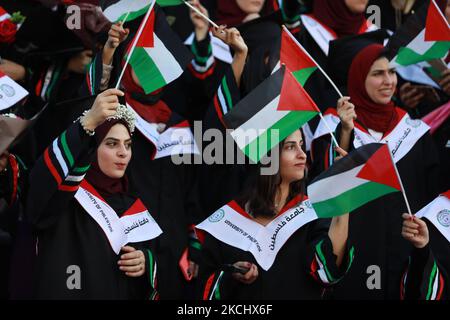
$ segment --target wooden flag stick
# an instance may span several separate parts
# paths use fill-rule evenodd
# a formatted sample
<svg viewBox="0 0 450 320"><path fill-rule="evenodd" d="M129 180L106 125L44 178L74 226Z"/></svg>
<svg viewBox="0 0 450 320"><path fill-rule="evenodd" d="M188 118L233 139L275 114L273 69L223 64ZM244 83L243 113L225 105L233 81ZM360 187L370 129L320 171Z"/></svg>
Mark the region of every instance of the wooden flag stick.
<svg viewBox="0 0 450 320"><path fill-rule="evenodd" d="M391 152L389 148L388 141L386 143L388 148L391 159L394 166L395 171L400 184L402 193L407 207L408 212L411 218L412 218L412 212L406 194L401 178Z"/></svg>
<svg viewBox="0 0 450 320"><path fill-rule="evenodd" d="M115 89L118 89L123 76L128 65L139 38L141 35L148 19L149 18L154 6L156 2L156 0L154 0L150 6L143 20L129 52L127 56L127 58L116 84Z"/></svg>
<svg viewBox="0 0 450 320"><path fill-rule="evenodd" d="M219 28L219 26L204 14L202 12L192 5L187 1L183 1L185 5L186 5L194 11L201 16L207 21L214 26L214 27Z"/></svg>
<svg viewBox="0 0 450 320"><path fill-rule="evenodd" d="M331 138L332 136L332 141L333 141L336 147L340 147L337 141L337 140L334 135L333 132L327 123L322 114L322 112L319 112L319 116L320 114L321 119L327 128L330 132Z"/></svg>
<svg viewBox="0 0 450 320"><path fill-rule="evenodd" d="M312 57L307 51L297 40L283 24L283 28L291 38L291 39L295 41L295 42L306 54L317 66L318 68L330 83L341 98L343 97L343 95L340 90L339 90L335 84L327 74L321 67Z"/></svg>

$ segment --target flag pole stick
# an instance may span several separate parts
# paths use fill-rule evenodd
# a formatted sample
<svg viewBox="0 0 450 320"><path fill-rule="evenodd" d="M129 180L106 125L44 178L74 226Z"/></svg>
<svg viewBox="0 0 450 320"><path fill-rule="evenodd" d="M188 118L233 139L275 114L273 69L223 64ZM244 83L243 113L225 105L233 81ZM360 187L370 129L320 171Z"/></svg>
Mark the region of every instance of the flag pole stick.
<svg viewBox="0 0 450 320"><path fill-rule="evenodd" d="M215 28L219 28L219 26L204 14L202 12L192 5L187 1L183 1L183 3L194 11L201 16L207 21L212 24Z"/></svg>
<svg viewBox="0 0 450 320"><path fill-rule="evenodd" d="M307 51L297 40L290 32L286 27L287 26L283 25L283 28L291 38L291 39L295 41L295 42L306 54L317 66L318 68L330 83L341 98L343 97L343 95L340 90L339 90L335 84L327 74L321 67L312 57Z"/></svg>
<svg viewBox="0 0 450 320"><path fill-rule="evenodd" d="M131 12L132 11L128 11L126 15L122 21L120 22L120 26L123 26Z"/></svg>
<svg viewBox="0 0 450 320"><path fill-rule="evenodd" d="M151 13L156 2L156 0L154 0L149 8L149 9L141 24L140 28L135 38L129 53L128 54L126 61L123 67L116 84L115 89L118 89L123 76L131 58L132 54L141 35L147 21Z"/></svg>
<svg viewBox="0 0 450 320"><path fill-rule="evenodd" d="M391 152L389 148L388 141L386 143L388 148L391 159L394 166L395 171L400 184L401 189L407 208L409 214L412 219L412 212L406 194L401 178Z"/></svg>
<svg viewBox="0 0 450 320"><path fill-rule="evenodd" d="M333 132L327 123L322 114L322 112L319 112L320 117L324 124L330 132L331 138L332 136L332 141L333 141L336 147L340 147L337 141L337 140L334 135Z"/></svg>

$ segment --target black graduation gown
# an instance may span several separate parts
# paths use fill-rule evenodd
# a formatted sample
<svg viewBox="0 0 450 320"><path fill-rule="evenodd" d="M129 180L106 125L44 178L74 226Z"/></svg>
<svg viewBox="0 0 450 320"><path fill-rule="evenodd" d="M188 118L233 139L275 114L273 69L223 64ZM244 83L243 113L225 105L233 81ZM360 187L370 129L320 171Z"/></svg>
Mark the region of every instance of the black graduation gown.
<svg viewBox="0 0 450 320"><path fill-rule="evenodd" d="M133 137L133 157L128 169L132 188L138 192L142 200L164 232L155 241L155 252L159 265L158 280L161 285L160 290L160 299L180 299L185 296L187 283L178 265L184 250L189 246L189 227L199 221L197 217L200 211L198 202L195 175L196 168L191 164L174 165L170 156L152 160L151 156L156 148L137 130ZM177 117L173 114L167 125L178 124Z"/></svg>
<svg viewBox="0 0 450 320"><path fill-rule="evenodd" d="M355 261L348 275L335 289L334 295L336 299L400 299L399 285L404 266L411 252L412 246L401 237L402 219L401 215L407 211L404 199L401 192L389 194L370 202L354 211L350 214L349 229L349 238L358 253L358 257ZM396 164L406 192L412 212L417 212L437 196L438 166L438 156L432 139L428 131L419 139L408 153ZM378 288L376 278L380 276L380 288ZM339 142L340 124L337 129L337 138Z"/></svg>
<svg viewBox="0 0 450 320"><path fill-rule="evenodd" d="M35 294L38 299L145 299L153 291L147 279L150 279L148 262L151 254L149 242L133 243L129 245L144 251L146 259L146 274L138 278L127 277L118 267L119 256L114 253L107 238L99 226L74 198L79 182L74 182L84 176L95 153L95 140L84 132L80 124L76 122L63 133L54 144L47 149L44 154L36 163L30 175L31 184L27 201L27 217L33 224L37 238L37 258L35 274ZM113 195L105 200L119 214L123 214L137 199L127 195ZM81 289L69 289L71 271L70 266L80 267Z"/></svg>
<svg viewBox="0 0 450 320"><path fill-rule="evenodd" d="M402 299L409 300L450 300L450 245L448 241L432 223L425 219L429 230L430 238L429 244L423 248L419 249L415 248L412 253L408 262L408 266L402 278L401 289Z"/></svg>
<svg viewBox="0 0 450 320"><path fill-rule="evenodd" d="M210 213L213 212L239 195L245 190L256 172L256 165L249 164L249 160L245 159L246 163L240 164L237 162L238 158L237 153L240 152L234 142L233 143L235 150L230 150L225 143L227 136L225 125L222 121L222 117L240 100L240 94L231 67L228 67L207 110L203 123L203 135L210 129L219 130L224 145L218 145L214 152L211 151L213 144L217 145L217 141L213 138L211 143L203 141L203 155L204 159L200 170L199 185L200 195L208 195L200 199L205 217ZM204 160L211 154L217 157L217 162L211 163ZM227 159L233 159L232 164L227 164ZM229 99L222 100L219 96L229 97ZM229 135L227 139L232 139ZM221 159L220 153L223 155Z"/></svg>
<svg viewBox="0 0 450 320"><path fill-rule="evenodd" d="M320 219L306 224L293 233L278 253L273 265L266 271L261 268L251 253L237 248L220 241L208 233L205 234L202 250L202 261L199 267L199 275L201 282L201 299L206 300L299 300L322 299L325 294L325 288L329 288L340 281L352 264L353 258L353 249L351 255L348 247L340 268L336 264L336 257L333 253L332 243L327 234L330 220ZM233 264L238 261L251 262L258 266L258 278L250 285L239 283L225 267L226 264ZM326 273L331 277L327 280L321 280L318 274L316 245L320 242L321 255L325 262Z"/></svg>
<svg viewBox="0 0 450 320"><path fill-rule="evenodd" d="M196 222L200 221L197 217L201 211L199 207L195 174L197 170L193 164L174 165L170 156L157 159L151 159L156 147L136 129L133 139L133 156L127 170L132 190L136 192L142 200L163 231L162 235L154 240L155 246L155 254L159 263L158 282L160 286L159 295L161 299L181 299L186 296L188 282L186 281L179 265L184 250L188 248L191 239L189 231ZM169 107L172 111L172 115L167 124L167 128L178 124L186 118L193 117L187 103L189 87L182 76L165 87L161 98ZM87 83L87 88L92 95L99 92L102 69L101 53L96 57L88 75L88 79L96 79ZM121 68L118 68L122 56L119 52L127 45L122 43L114 57L113 63L114 67L110 80L110 87L115 83Z"/></svg>

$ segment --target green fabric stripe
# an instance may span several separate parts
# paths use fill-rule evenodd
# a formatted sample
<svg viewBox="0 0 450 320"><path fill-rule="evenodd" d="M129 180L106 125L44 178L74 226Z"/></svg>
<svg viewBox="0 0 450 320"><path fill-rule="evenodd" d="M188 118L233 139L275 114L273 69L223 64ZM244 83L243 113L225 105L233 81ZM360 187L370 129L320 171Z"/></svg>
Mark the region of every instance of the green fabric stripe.
<svg viewBox="0 0 450 320"><path fill-rule="evenodd" d="M131 12L130 13L127 18L125 22L131 21L145 14L150 6L151 5L147 5L147 6L137 11ZM125 13L121 15L115 22L121 21L125 18L128 13Z"/></svg>
<svg viewBox="0 0 450 320"><path fill-rule="evenodd" d="M208 46L208 52L206 56L204 56L204 57L199 54L196 46L196 42L195 40L192 44L191 49L195 57L196 62L200 63L198 64L206 65L207 62L210 57L212 52L212 47L210 43Z"/></svg>
<svg viewBox="0 0 450 320"><path fill-rule="evenodd" d="M20 166L24 168L23 169L27 170L27 167L24 163L19 156L16 155L16 158Z"/></svg>
<svg viewBox="0 0 450 320"><path fill-rule="evenodd" d="M315 70L316 72L317 67L308 67L310 68L306 68L293 72L293 74L294 76L301 85L303 87L308 79Z"/></svg>
<svg viewBox="0 0 450 320"><path fill-rule="evenodd" d="M217 280L217 286L215 291L214 294L216 300L221 300L220 289L220 282L223 275L223 271L222 271L219 276Z"/></svg>
<svg viewBox="0 0 450 320"><path fill-rule="evenodd" d="M71 168L74 164L74 160L70 150L67 143L66 138L66 131L64 131L61 136L61 141L65 155L69 162Z"/></svg>
<svg viewBox="0 0 450 320"><path fill-rule="evenodd" d="M91 165L88 165L84 167L75 167L73 170L74 174L75 173L83 174L89 170L90 166Z"/></svg>
<svg viewBox="0 0 450 320"><path fill-rule="evenodd" d="M346 271L347 272L348 272L353 262L354 258L354 250L355 250L353 246L352 246L349 252L349 260L348 265Z"/></svg>
<svg viewBox="0 0 450 320"><path fill-rule="evenodd" d="M153 256L150 250L148 248L147 251L149 259L149 273L150 283L153 289L154 287L154 278L153 271L154 273L153 260L154 262Z"/></svg>
<svg viewBox="0 0 450 320"><path fill-rule="evenodd" d="M321 240L316 246L316 251L318 254L319 258L321 261L323 265L328 279L330 283L334 282L335 280L332 276L328 269L325 258L322 251L321 246L323 242L323 240Z"/></svg>
<svg viewBox="0 0 450 320"><path fill-rule="evenodd" d="M198 250L201 250L202 248L201 244L197 241L190 241L190 246Z"/></svg>
<svg viewBox="0 0 450 320"><path fill-rule="evenodd" d="M434 262L432 270L430 275L428 288L428 292L426 298L426 300L430 300L433 290L433 285L436 275L437 271L437 267L436 262Z"/></svg>
<svg viewBox="0 0 450 320"><path fill-rule="evenodd" d="M53 77L52 78L50 85L49 85L45 94L45 96L48 100L50 96L53 89L55 85L58 80L59 76L61 72L61 70L58 66L55 71L55 73Z"/></svg>
<svg viewBox="0 0 450 320"><path fill-rule="evenodd" d="M344 192L338 196L327 200L312 204L319 218L328 218L341 215L352 211L369 202L382 196L393 192L397 192L398 190L394 188L381 184L373 182L368 182L359 186Z"/></svg>
<svg viewBox="0 0 450 320"><path fill-rule="evenodd" d="M300 15L298 14L293 17L288 17L282 5L281 10L283 21L284 21L290 24L291 24L300 20Z"/></svg>
<svg viewBox="0 0 450 320"><path fill-rule="evenodd" d="M181 5L183 1L181 0L158 0L156 1L161 7L172 6Z"/></svg>
<svg viewBox="0 0 450 320"><path fill-rule="evenodd" d="M228 110L231 110L233 107L231 96L228 86L226 76L224 76L222 80L222 86L223 90L222 90L225 95L226 100L228 105Z"/></svg>
<svg viewBox="0 0 450 320"><path fill-rule="evenodd" d="M405 47L400 48L397 55L395 62L399 64L404 66L414 64L419 62L432 60L435 59L440 59L446 55L450 48L450 42L436 42L433 46L423 54L419 54L412 50L411 48Z"/></svg>
<svg viewBox="0 0 450 320"><path fill-rule="evenodd" d="M147 53L144 48L140 47L136 47L129 62L136 74L142 87L147 95L148 94L159 89L167 84L161 72L157 66Z"/></svg>
<svg viewBox="0 0 450 320"><path fill-rule="evenodd" d="M311 111L301 111L303 112L292 111L273 125L272 127L267 130L260 136L248 144L246 146L243 151L246 156L250 158L254 163L259 162L261 158L265 156L267 152L277 145L281 141L297 129L298 129L305 123L314 117L318 113ZM271 142L272 138L273 130L278 130L278 140Z"/></svg>

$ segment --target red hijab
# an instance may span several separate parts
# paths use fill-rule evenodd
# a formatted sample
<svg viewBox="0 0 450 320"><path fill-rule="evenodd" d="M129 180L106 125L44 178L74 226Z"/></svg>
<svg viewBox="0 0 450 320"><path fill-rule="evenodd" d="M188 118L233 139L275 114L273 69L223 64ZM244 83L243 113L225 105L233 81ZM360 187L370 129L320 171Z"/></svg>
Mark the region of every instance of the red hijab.
<svg viewBox="0 0 450 320"><path fill-rule="evenodd" d="M316 18L336 32L338 38L345 36L357 34L361 28L362 24L366 21L364 13L358 14L352 13L345 3L345 0L313 0L313 13Z"/></svg>
<svg viewBox="0 0 450 320"><path fill-rule="evenodd" d="M220 25L227 25L228 27L240 25L245 18L248 14L241 10L235 0L217 0L217 23ZM272 0L266 0L260 13L262 17L263 16L268 14L275 10L274 8Z"/></svg>
<svg viewBox="0 0 450 320"><path fill-rule="evenodd" d="M379 104L374 102L369 96L366 90L365 85L366 78L373 64L381 55L384 49L383 45L377 44L372 44L360 51L353 60L349 70L347 86L349 95L351 97L351 101L355 106L358 121L368 128L372 129L376 131L385 133L390 131L394 128L398 121L398 116L392 101L387 104Z"/></svg>
<svg viewBox="0 0 450 320"><path fill-rule="evenodd" d="M86 180L99 192L102 197L108 197L115 194L126 194L128 191L128 179L126 175L121 178L112 178L103 173L99 166L97 157L91 165L89 170L86 175ZM97 146L99 146L110 130L115 124L119 123L124 124L131 136L130 131L125 121L118 119L114 119L112 120L108 120L96 128L95 133L95 137Z"/></svg>
<svg viewBox="0 0 450 320"><path fill-rule="evenodd" d="M132 77L131 69L131 65L128 65L121 81L121 85L123 86L125 94L125 99L142 118L151 123L167 123L170 117L172 112L165 102L164 102L156 96L161 93L163 89L160 89L147 95L145 93L141 86L135 83ZM151 103L146 103L136 98L133 94L137 94L155 101Z"/></svg>

